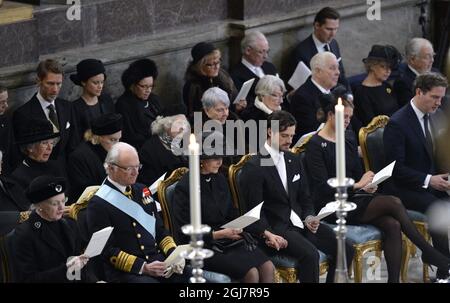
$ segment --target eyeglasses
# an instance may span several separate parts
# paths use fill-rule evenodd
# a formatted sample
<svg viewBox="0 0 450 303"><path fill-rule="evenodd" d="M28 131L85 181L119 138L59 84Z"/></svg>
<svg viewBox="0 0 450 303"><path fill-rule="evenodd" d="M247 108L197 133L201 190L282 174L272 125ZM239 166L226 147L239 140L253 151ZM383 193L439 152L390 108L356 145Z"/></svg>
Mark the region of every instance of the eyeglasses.
<svg viewBox="0 0 450 303"><path fill-rule="evenodd" d="M48 201L48 204L54 207L56 207L60 205L63 206L65 206L66 202L67 204L68 198L69 197L65 197L64 200L58 201Z"/></svg>
<svg viewBox="0 0 450 303"><path fill-rule="evenodd" d="M270 94L270 96L276 99L283 99L283 95L274 94Z"/></svg>
<svg viewBox="0 0 450 303"><path fill-rule="evenodd" d="M254 50L254 51L260 55L268 55L270 51L270 49L267 49L259 50L250 46L250 48Z"/></svg>
<svg viewBox="0 0 450 303"><path fill-rule="evenodd" d="M221 65L221 61L217 61L217 62L210 63L206 63L205 66L209 68L213 68L217 67Z"/></svg>
<svg viewBox="0 0 450 303"><path fill-rule="evenodd" d="M137 83L136 86L137 86L141 89L145 91L150 91L156 86L154 85L143 85L139 83Z"/></svg>
<svg viewBox="0 0 450 303"><path fill-rule="evenodd" d="M128 173L133 172L131 171L137 170L137 171L141 170L143 165L141 164L140 164L136 166L123 167L115 163L110 163L115 166L116 166L121 169L127 172Z"/></svg>
<svg viewBox="0 0 450 303"><path fill-rule="evenodd" d="M431 54L419 55L419 58L430 60L434 59L436 55L436 53Z"/></svg>

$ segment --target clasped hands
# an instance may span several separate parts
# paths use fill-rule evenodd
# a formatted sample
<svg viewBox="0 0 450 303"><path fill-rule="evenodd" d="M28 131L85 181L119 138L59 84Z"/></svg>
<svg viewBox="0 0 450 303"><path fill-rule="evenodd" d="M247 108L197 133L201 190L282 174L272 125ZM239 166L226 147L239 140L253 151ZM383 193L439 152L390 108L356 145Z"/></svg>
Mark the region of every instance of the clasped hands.
<svg viewBox="0 0 450 303"><path fill-rule="evenodd" d="M185 266L185 259L180 256L176 260L172 265L168 266L163 262L159 261L152 261L154 262L144 264L143 273L150 276L170 278L171 277L173 273L180 274L182 274Z"/></svg>

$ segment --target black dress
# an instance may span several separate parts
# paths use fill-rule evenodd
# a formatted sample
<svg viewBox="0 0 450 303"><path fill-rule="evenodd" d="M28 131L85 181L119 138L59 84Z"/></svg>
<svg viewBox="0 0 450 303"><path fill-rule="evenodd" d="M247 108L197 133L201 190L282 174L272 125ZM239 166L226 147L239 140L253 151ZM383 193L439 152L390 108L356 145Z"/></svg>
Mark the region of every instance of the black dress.
<svg viewBox="0 0 450 303"><path fill-rule="evenodd" d="M119 97L115 106L116 112L121 114L123 118L123 122L122 141L128 143L133 146L138 150L139 150L146 140L151 137L151 123L156 120L157 116L161 114L162 108L159 99L155 94L151 93L148 100L141 100L137 98L130 92L126 91L123 95Z"/></svg>
<svg viewBox="0 0 450 303"><path fill-rule="evenodd" d="M205 246L209 248L213 247L212 231L222 229L219 227L237 217L237 211L233 206L230 191L225 177L220 174L209 174L207 175L201 175L201 216L202 224L206 224L210 226L212 230L210 233L204 236ZM212 257L204 260L205 264L205 269L226 274L235 279L242 279L251 268L259 266L268 261L268 257L258 248L251 252L247 251L243 245L237 245L223 252L215 251ZM187 174L181 178L175 189L174 196L174 205L175 229L178 233L178 241L182 243L189 243L189 238L182 233L180 227L190 223L189 182L189 175Z"/></svg>
<svg viewBox="0 0 450 303"><path fill-rule="evenodd" d="M106 172L103 164L107 154L106 150L99 144L95 145L89 142L84 142L69 156L68 167L68 173L71 186L71 191L69 197L69 201L76 201L85 189L86 187L94 185L101 185L106 177Z"/></svg>
<svg viewBox="0 0 450 303"><path fill-rule="evenodd" d="M365 127L375 116L382 115L390 116L399 109L399 106L395 95L391 87L388 83L384 82L380 86L372 87L365 86L361 84L356 87L354 91L355 107L355 115Z"/></svg>
<svg viewBox="0 0 450 303"><path fill-rule="evenodd" d="M76 223L72 220L63 218L57 221L50 222L42 218L33 211L29 219L16 228L14 246L16 262L18 266L20 279L22 282L43 283L54 283L77 282L77 280L69 281L66 275L67 269L66 264L69 256L79 256L82 252L80 245ZM94 282L95 278L87 265L82 269L80 277L82 282Z"/></svg>
<svg viewBox="0 0 450 303"><path fill-rule="evenodd" d="M113 100L109 94L103 94L98 97L98 103L92 106L87 104L82 97L81 97L73 102L73 106L75 113L76 118L78 123L77 124L79 130L78 132L82 137L86 130L90 129L91 121L96 118L104 114L111 113L115 112Z"/></svg>
<svg viewBox="0 0 450 303"><path fill-rule="evenodd" d="M317 134L315 134L310 140L307 145L305 159L311 193L313 199L316 213L329 202L334 201L335 190L327 184L328 179L336 177L336 152L335 143L327 140ZM351 131L346 131L346 140L345 144L346 160L346 178L353 178L355 182L359 181L363 174L361 161L358 155L356 139ZM357 208L348 213L348 222L359 223L358 219L364 212L366 208L375 195L359 191L354 192L351 188L348 192L349 196L348 200L357 204ZM332 224L336 222L336 216L329 216L324 219Z"/></svg>
<svg viewBox="0 0 450 303"><path fill-rule="evenodd" d="M182 156L177 156L172 153L172 151L166 148L157 135L153 135L150 139L147 139L142 147L139 151L139 158L143 166L138 177L138 182L149 186L155 182L162 174L167 173L165 177L168 177L172 171L180 167L185 167L189 165L186 158Z"/></svg>

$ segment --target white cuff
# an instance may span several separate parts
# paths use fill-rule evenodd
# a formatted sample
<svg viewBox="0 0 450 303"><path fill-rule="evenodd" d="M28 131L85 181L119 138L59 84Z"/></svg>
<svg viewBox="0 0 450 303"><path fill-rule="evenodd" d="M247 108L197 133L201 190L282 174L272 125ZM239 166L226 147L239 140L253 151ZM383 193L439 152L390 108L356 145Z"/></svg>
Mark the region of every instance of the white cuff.
<svg viewBox="0 0 450 303"><path fill-rule="evenodd" d="M143 273L144 266L147 264L145 261L141 267L140 272L139 270L139 275L142 275Z"/></svg>
<svg viewBox="0 0 450 303"><path fill-rule="evenodd" d="M430 180L432 175L428 174L430 175L427 175L425 180L424 183L423 188L427 189L429 185Z"/></svg>

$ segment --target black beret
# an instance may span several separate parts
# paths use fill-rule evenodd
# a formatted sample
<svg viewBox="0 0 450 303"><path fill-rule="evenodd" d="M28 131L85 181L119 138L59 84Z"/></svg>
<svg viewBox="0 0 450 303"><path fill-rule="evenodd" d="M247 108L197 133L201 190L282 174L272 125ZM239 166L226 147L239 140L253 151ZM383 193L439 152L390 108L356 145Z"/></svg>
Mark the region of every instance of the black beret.
<svg viewBox="0 0 450 303"><path fill-rule="evenodd" d="M123 122L122 115L117 113L109 113L100 116L91 121L91 129L93 134L101 136L102 135L110 135L122 130L123 126Z"/></svg>
<svg viewBox="0 0 450 303"><path fill-rule="evenodd" d="M193 47L191 51L191 55L193 59L192 63L194 64L201 60L202 58L211 53L215 50L217 49L213 44L204 42L200 42Z"/></svg>
<svg viewBox="0 0 450 303"><path fill-rule="evenodd" d="M128 90L132 84L136 84L143 79L149 77L153 77L153 80L156 80L158 73L157 67L154 61L150 59L141 59L131 63L127 69L123 73L121 79L123 85L126 90Z"/></svg>
<svg viewBox="0 0 450 303"><path fill-rule="evenodd" d="M70 75L70 78L74 84L81 86L81 82L85 82L90 78L99 74L104 74L106 79L105 68L102 62L102 61L95 59L86 59L79 62L76 67L78 73Z"/></svg>
<svg viewBox="0 0 450 303"><path fill-rule="evenodd" d="M27 197L33 204L42 202L43 201L59 194L64 193L66 187L66 183L64 178L60 177L56 177L49 175L44 175L36 178L30 183L25 193Z"/></svg>

